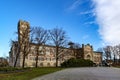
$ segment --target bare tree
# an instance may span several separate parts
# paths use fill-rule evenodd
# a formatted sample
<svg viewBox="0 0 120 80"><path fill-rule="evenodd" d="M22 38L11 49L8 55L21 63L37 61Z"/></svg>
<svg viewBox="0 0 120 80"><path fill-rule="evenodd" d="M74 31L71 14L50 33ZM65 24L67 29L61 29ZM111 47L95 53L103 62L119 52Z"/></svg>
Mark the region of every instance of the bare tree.
<svg viewBox="0 0 120 80"><path fill-rule="evenodd" d="M23 33L19 33L20 37L18 38L20 38L19 43L20 53L22 53L23 62L22 63L22 68L24 68L25 64L25 58L28 54L30 50L30 46L29 39L30 30L29 27L24 28L24 31L21 32Z"/></svg>
<svg viewBox="0 0 120 80"><path fill-rule="evenodd" d="M13 46L17 48L16 51L16 56L15 60L14 67L16 67L17 61L20 56L21 53L23 58L22 68L24 68L25 59L25 55L27 52L26 51L28 48L29 43L27 42L25 41L27 40L25 40L27 36L25 35L28 34L26 30L23 32L22 33L22 34L18 32L18 35L19 33L20 37L23 37L19 40L18 38L18 41L16 45Z"/></svg>
<svg viewBox="0 0 120 80"><path fill-rule="evenodd" d="M52 42L55 47L56 63L56 67L58 67L58 63L59 57L60 56L62 52L64 47L66 46L67 38L66 33L63 29L59 28L55 28L49 31L50 35L50 38Z"/></svg>
<svg viewBox="0 0 120 80"><path fill-rule="evenodd" d="M19 51L18 53L19 48L18 50L19 46L18 48L18 43L13 43L13 44L15 48L16 54L15 61L14 63L14 67L16 67L17 62L19 55ZM13 55L11 56L14 56L15 54Z"/></svg>
<svg viewBox="0 0 120 80"><path fill-rule="evenodd" d="M16 65L17 59L16 61L17 54L14 53L17 53L18 47L18 42L13 40L10 40L10 44L11 48L9 52L9 61L12 63L9 65L14 65L12 66L16 67ZM13 54L13 50L14 48L14 52ZM15 56L15 57L14 58L14 56ZM13 63L15 64L12 64Z"/></svg>
<svg viewBox="0 0 120 80"><path fill-rule="evenodd" d="M113 60L115 64L116 61L116 50L117 50L116 46L111 46L110 49L113 56Z"/></svg>
<svg viewBox="0 0 120 80"><path fill-rule="evenodd" d="M16 41L17 38L18 40L18 37L17 35L16 39L14 39L16 40L10 40L10 43L11 49L9 53L10 58L9 58L13 64L12 63L13 67L16 67L19 56L19 54L20 50L19 52L20 48L18 44L18 41L17 39ZM19 32L14 32L14 34L17 34L18 36L18 33ZM13 50L14 48L14 52Z"/></svg>
<svg viewBox="0 0 120 80"><path fill-rule="evenodd" d="M111 60L112 56L111 55L112 51L111 53L111 46L107 46L103 48L104 54L104 55L106 58L106 60Z"/></svg>
<svg viewBox="0 0 120 80"><path fill-rule="evenodd" d="M35 27L34 29L33 27L34 35L33 33L34 37L33 35L34 43L36 43L37 44L35 50L36 48L36 62L35 66L37 69L38 65L38 61L39 53L43 52L42 51L42 48L40 51L39 47L41 46L43 49L44 45L49 38L48 33L49 32L41 27Z"/></svg>
<svg viewBox="0 0 120 80"><path fill-rule="evenodd" d="M119 64L120 62L120 44L118 45L116 45L116 53L119 58Z"/></svg>
<svg viewBox="0 0 120 80"><path fill-rule="evenodd" d="M69 42L68 44L70 47L70 49L72 49L74 53L74 55L77 59L78 56L82 56L81 57L83 56L80 54L79 55L79 50L81 47L82 46L78 43Z"/></svg>
<svg viewBox="0 0 120 80"><path fill-rule="evenodd" d="M15 32L18 34L18 38L17 45L14 46L16 49L17 47L16 52L16 56L14 66L15 68L17 63L18 57L19 59L21 55L23 59L22 68L24 68L25 61L25 57L27 54L29 50L29 39L30 27L28 22L20 21L18 23L18 32Z"/></svg>
<svg viewBox="0 0 120 80"><path fill-rule="evenodd" d="M68 44L69 46L69 48L73 48L74 44L74 43L70 41Z"/></svg>
<svg viewBox="0 0 120 80"><path fill-rule="evenodd" d="M14 56L12 51L11 55L13 55L11 57L15 56L15 58L14 65L12 66L16 67L18 59L20 56L21 46L20 48L21 43L20 45L19 40L11 40L11 47L12 45L11 50L14 46L14 52L15 50ZM18 35L19 35L19 31L17 32L14 33ZM22 40L21 44L23 42ZM19 23L18 24L19 26ZM17 37L18 39L18 36Z"/></svg>
<svg viewBox="0 0 120 80"><path fill-rule="evenodd" d="M112 61L113 59L114 63L118 62L117 63L119 62L120 64L120 44L113 46L107 46L103 48L103 56L105 57L106 61L110 61L108 60Z"/></svg>
<svg viewBox="0 0 120 80"><path fill-rule="evenodd" d="M19 21L18 24L18 33L17 31L18 36L18 40L17 44L18 42L17 47L17 52L16 50L17 54L16 52L16 57L14 65L15 68L17 63L18 58L22 57L22 67L23 69L25 65L25 61L26 57L29 53L31 49L30 41L31 43L32 41L32 34L29 33L32 32L32 29L30 29L29 23L24 21Z"/></svg>

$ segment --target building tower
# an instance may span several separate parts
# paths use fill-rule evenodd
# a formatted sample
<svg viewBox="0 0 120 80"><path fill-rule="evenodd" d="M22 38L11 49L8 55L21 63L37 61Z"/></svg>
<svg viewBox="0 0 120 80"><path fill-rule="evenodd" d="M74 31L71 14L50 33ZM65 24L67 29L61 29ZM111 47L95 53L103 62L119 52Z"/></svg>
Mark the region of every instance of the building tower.
<svg viewBox="0 0 120 80"><path fill-rule="evenodd" d="M84 59L88 59L92 61L93 61L93 49L91 45L89 44L85 45L83 47L84 56Z"/></svg>
<svg viewBox="0 0 120 80"><path fill-rule="evenodd" d="M19 62L20 66L23 66L24 64L23 60L24 61L25 61L25 57L28 53L29 49L29 38L30 30L30 26L28 22L20 20L18 23L18 52L20 57L19 58L20 61Z"/></svg>
<svg viewBox="0 0 120 80"><path fill-rule="evenodd" d="M29 38L30 26L28 22L20 20L18 23L18 40L19 44L20 44L24 43L29 42Z"/></svg>

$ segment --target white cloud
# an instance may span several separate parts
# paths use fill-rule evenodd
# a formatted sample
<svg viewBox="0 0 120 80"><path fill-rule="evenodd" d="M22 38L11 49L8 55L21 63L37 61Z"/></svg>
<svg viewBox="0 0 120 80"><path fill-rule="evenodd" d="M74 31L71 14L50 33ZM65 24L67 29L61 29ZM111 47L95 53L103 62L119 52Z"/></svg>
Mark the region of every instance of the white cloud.
<svg viewBox="0 0 120 80"><path fill-rule="evenodd" d="M93 13L93 10L87 10L89 11L80 12L80 15L90 14Z"/></svg>
<svg viewBox="0 0 120 80"><path fill-rule="evenodd" d="M100 25L99 32L101 36L101 37L105 43L110 44L119 44L120 42L120 0L93 0L93 1L95 5L95 11L97 19L98 24Z"/></svg>
<svg viewBox="0 0 120 80"><path fill-rule="evenodd" d="M69 8L70 10L74 10L75 9L81 4L82 4L82 1L80 0L76 0Z"/></svg>
<svg viewBox="0 0 120 80"><path fill-rule="evenodd" d="M80 12L81 16L83 14L84 15L85 14L89 14L93 12L91 11L86 11L84 12Z"/></svg>

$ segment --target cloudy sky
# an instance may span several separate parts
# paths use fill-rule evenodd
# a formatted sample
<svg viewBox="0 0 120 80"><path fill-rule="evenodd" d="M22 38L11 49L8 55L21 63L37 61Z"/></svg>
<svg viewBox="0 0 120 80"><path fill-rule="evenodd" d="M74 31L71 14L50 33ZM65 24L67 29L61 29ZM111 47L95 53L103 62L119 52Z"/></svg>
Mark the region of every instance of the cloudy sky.
<svg viewBox="0 0 120 80"><path fill-rule="evenodd" d="M99 26L99 32L100 36L104 42L104 43L109 44L116 45L114 44L119 44L120 42L120 36L119 38L120 32L120 6L119 8L120 4L120 0L98 0L100 1L96 0L93 0L93 1L95 5L95 10L96 16Z"/></svg>
<svg viewBox="0 0 120 80"><path fill-rule="evenodd" d="M29 22L31 26L40 26L46 29L51 29L57 26L60 27L62 27L67 33L67 34L71 41L80 43L81 44L85 44L89 43L94 46L94 50L97 50L97 48L101 47L108 44L112 45L119 44L120 42L120 36L119 38L120 30L120 7L119 9L120 4L120 0L0 0L0 38L0 56L8 56L8 53L10 49L10 40L15 40L17 35L15 33L17 30L17 22L21 19Z"/></svg>

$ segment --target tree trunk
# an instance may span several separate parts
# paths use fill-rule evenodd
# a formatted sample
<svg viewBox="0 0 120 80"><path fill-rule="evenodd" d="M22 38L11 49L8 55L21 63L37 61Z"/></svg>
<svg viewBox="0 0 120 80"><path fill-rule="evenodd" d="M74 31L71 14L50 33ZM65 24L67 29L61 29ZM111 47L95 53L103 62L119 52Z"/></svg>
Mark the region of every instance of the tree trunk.
<svg viewBox="0 0 120 80"><path fill-rule="evenodd" d="M14 65L15 68L16 66L19 55L19 53L17 53Z"/></svg>
<svg viewBox="0 0 120 80"><path fill-rule="evenodd" d="M22 68L24 68L25 64L25 53L23 53L23 59Z"/></svg>
<svg viewBox="0 0 120 80"><path fill-rule="evenodd" d="M37 69L38 65L38 60L39 50L39 46L36 47L36 53L37 51L36 55L36 59L35 57L36 62L35 66Z"/></svg>
<svg viewBox="0 0 120 80"><path fill-rule="evenodd" d="M58 46L56 46L56 67L58 67Z"/></svg>
<svg viewBox="0 0 120 80"><path fill-rule="evenodd" d="M37 69L38 65L38 53L37 51L36 58L36 64L35 66Z"/></svg>
<svg viewBox="0 0 120 80"><path fill-rule="evenodd" d="M17 63L17 62L20 52L21 47L19 46L18 45L18 50L15 61L14 66L15 68Z"/></svg>
<svg viewBox="0 0 120 80"><path fill-rule="evenodd" d="M119 56L119 64L120 62L120 54Z"/></svg>
<svg viewBox="0 0 120 80"><path fill-rule="evenodd" d="M114 63L116 63L115 54L114 56Z"/></svg>

